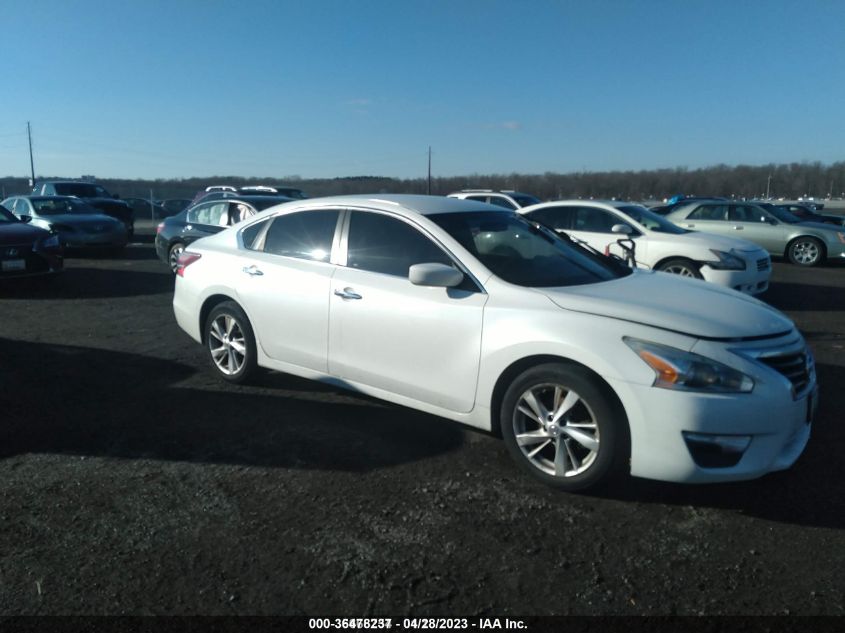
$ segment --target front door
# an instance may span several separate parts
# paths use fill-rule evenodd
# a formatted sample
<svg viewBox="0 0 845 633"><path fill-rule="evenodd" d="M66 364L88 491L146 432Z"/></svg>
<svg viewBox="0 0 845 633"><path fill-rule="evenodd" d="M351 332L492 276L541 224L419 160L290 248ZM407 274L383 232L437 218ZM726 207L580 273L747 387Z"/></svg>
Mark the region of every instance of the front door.
<svg viewBox="0 0 845 633"><path fill-rule="evenodd" d="M469 412L474 406L480 354L483 308L488 296L468 278L461 288L426 287L413 285L408 278L408 266L418 263L442 263L454 266L452 258L419 228L398 217L376 212L352 211L349 223L345 266L338 267L331 281L329 352L329 372L338 377L457 412Z"/></svg>

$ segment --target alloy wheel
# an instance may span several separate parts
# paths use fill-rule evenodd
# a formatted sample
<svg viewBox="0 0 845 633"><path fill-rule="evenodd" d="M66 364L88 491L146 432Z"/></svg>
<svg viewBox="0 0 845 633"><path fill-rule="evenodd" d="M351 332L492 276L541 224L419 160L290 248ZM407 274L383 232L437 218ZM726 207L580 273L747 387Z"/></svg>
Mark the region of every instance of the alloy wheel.
<svg viewBox="0 0 845 633"><path fill-rule="evenodd" d="M212 321L209 331L208 342L209 349L212 359L219 371L228 376L236 375L244 366L247 355L247 347L246 338L239 322L229 314L221 314Z"/></svg>
<svg viewBox="0 0 845 633"><path fill-rule="evenodd" d="M532 386L522 393L513 412L513 427L515 439L523 455L531 465L548 475L556 477L571 477L586 471L595 461L599 451L600 440L597 420L589 405L574 391L560 384L546 383Z"/></svg>

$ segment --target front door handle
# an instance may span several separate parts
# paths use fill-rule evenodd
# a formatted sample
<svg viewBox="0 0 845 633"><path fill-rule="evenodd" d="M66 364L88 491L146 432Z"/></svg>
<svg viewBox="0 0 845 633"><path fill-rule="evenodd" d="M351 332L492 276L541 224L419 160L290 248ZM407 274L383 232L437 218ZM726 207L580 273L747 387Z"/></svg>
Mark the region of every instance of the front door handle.
<svg viewBox="0 0 845 633"><path fill-rule="evenodd" d="M336 289L334 290L334 294L344 299L349 299L358 300L363 299L361 295L354 292L352 288L347 287L342 290Z"/></svg>
<svg viewBox="0 0 845 633"><path fill-rule="evenodd" d="M694 228L695 226L695 224L691 223L687 223L685 226L688 228Z"/></svg>
<svg viewBox="0 0 845 633"><path fill-rule="evenodd" d="M735 230L743 230L744 227L740 226L733 225L735 226L731 227Z"/></svg>
<svg viewBox="0 0 845 633"><path fill-rule="evenodd" d="M264 273L259 269L258 269L256 265L252 265L248 267L243 267L242 271L247 274L251 276L263 276Z"/></svg>

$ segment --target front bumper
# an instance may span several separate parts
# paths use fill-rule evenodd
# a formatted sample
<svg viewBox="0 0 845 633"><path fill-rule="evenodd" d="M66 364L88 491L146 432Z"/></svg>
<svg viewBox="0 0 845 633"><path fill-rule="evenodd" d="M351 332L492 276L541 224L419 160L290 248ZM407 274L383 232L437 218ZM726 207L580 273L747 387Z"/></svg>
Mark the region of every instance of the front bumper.
<svg viewBox="0 0 845 633"><path fill-rule="evenodd" d="M756 295L765 292L769 286L769 280L772 272L771 261L767 253L761 252L760 257L747 259L747 270L717 270L712 268L705 263L701 267L700 272L705 280L751 295Z"/></svg>
<svg viewBox="0 0 845 633"><path fill-rule="evenodd" d="M605 377L620 399L627 414L631 436L631 474L646 478L685 483L725 482L753 479L774 471L787 469L798 459L807 444L818 405L818 389L812 356L799 334L795 330L781 337L764 341L728 342L700 340L690 350L741 371L755 381L751 393L710 393L659 388L646 384ZM718 446L726 449L721 453L714 452Z"/></svg>

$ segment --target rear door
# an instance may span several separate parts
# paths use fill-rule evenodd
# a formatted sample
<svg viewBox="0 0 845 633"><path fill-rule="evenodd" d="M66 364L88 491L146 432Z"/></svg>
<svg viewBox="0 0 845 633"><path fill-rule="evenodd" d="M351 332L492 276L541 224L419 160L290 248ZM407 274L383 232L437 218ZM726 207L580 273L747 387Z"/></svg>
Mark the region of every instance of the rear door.
<svg viewBox="0 0 845 633"><path fill-rule="evenodd" d="M188 211L185 225L181 229L180 241L187 245L198 239L218 233L229 225L229 203L223 199L199 204Z"/></svg>
<svg viewBox="0 0 845 633"><path fill-rule="evenodd" d="M266 355L275 360L327 373L327 348L330 290L330 282L336 268L331 259L336 230L342 210L329 208L282 214L246 228L241 234L244 247L243 256L237 259L237 275L243 277L238 289L241 301L253 325L258 343Z"/></svg>

